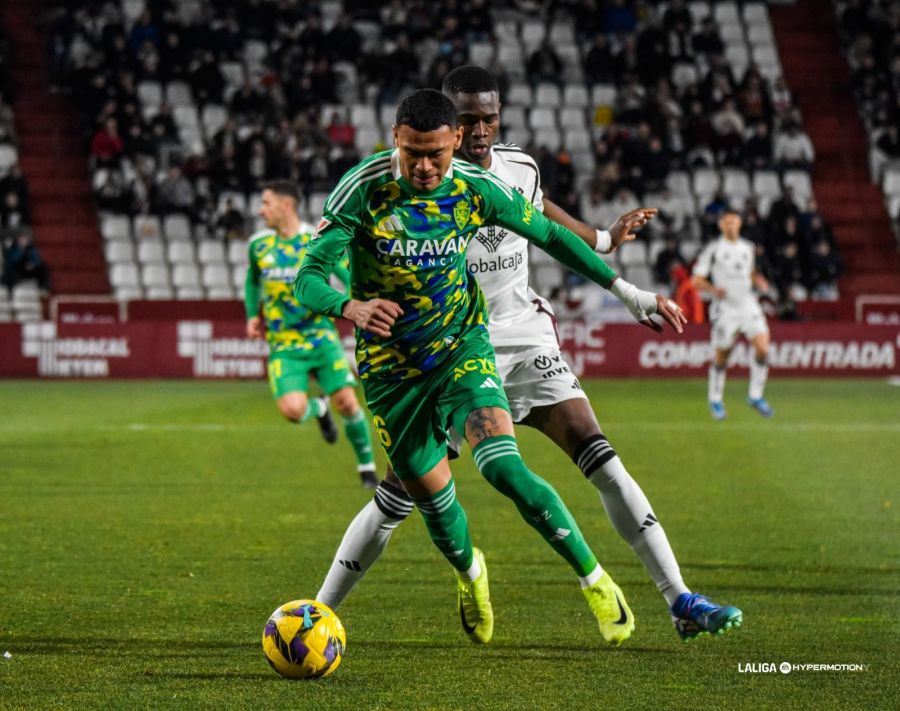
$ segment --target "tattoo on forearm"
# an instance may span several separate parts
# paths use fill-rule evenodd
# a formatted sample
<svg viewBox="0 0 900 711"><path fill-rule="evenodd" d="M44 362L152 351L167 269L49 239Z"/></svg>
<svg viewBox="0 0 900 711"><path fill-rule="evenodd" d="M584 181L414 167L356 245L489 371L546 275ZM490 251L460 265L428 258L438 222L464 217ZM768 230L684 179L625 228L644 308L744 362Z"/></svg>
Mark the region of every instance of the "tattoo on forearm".
<svg viewBox="0 0 900 711"><path fill-rule="evenodd" d="M488 438L502 434L500 426L493 413L493 408L485 407L474 410L468 417L466 421L466 434L469 439L473 439L478 443Z"/></svg>

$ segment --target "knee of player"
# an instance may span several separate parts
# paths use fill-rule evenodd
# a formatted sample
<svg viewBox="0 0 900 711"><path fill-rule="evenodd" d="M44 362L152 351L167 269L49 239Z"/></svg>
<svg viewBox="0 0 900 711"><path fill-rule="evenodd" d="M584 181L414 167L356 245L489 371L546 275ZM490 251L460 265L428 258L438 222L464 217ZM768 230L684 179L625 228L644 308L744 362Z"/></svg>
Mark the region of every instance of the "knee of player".
<svg viewBox="0 0 900 711"><path fill-rule="evenodd" d="M343 417L351 417L357 414L359 410L359 404L353 389L349 388L344 388L336 392L332 397L332 401L335 408Z"/></svg>
<svg viewBox="0 0 900 711"><path fill-rule="evenodd" d="M279 402L278 405L280 411L285 418L293 422L299 422L304 416L306 411L307 405L306 401L291 401L289 402Z"/></svg>

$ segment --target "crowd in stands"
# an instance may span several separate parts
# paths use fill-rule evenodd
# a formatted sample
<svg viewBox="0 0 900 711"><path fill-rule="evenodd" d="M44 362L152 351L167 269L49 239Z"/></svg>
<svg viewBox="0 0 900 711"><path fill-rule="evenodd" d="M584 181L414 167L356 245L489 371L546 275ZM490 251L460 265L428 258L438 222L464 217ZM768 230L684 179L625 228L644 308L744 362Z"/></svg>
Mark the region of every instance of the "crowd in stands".
<svg viewBox="0 0 900 711"><path fill-rule="evenodd" d="M834 297L841 267L830 232L813 200L809 175L814 168L815 153L782 75L764 3L640 2L633 0L558 0L544 3L459 0L431 4L422 0L292 2L288 0L158 0L145 3L125 0L77 5L48 15L55 83L83 109L86 144L90 146L96 196L101 209L129 214L188 215L195 234L235 239L245 236L255 222L253 194L264 179L287 178L300 181L307 199L303 212L312 221L337 179L362 156L386 146L395 105L405 92L423 86L439 87L448 70L470 61L489 68L500 78L506 139L523 146L538 161L546 193L571 213L597 226L608 226L620 213L646 203L660 208L660 218L644 234L638 261L622 255L620 263L638 283L677 286L666 263L688 266L703 242L717 235L717 215L727 206L742 212L745 236L757 244L761 267L775 287L772 298L789 314L794 299Z"/></svg>
<svg viewBox="0 0 900 711"><path fill-rule="evenodd" d="M2 249L0 276L0 317L7 319L10 315L8 301L12 298L15 287L25 281L34 282L34 287L44 292L49 291L49 276L48 269L33 242L30 226L31 210L28 186L18 163L18 144L12 107L13 89L10 68L10 49L8 39L0 32L0 245Z"/></svg>
<svg viewBox="0 0 900 711"><path fill-rule="evenodd" d="M851 0L835 3L843 46L852 71L852 86L861 117L869 133L871 144L870 158L873 180L882 186L897 238L900 245L900 2L885 0Z"/></svg>

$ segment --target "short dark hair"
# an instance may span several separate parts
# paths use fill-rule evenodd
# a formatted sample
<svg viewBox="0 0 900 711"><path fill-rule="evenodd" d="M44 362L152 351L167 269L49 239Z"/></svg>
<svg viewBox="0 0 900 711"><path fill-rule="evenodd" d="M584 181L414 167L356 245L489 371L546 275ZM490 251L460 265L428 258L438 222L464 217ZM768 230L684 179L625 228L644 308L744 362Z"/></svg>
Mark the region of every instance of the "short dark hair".
<svg viewBox="0 0 900 711"><path fill-rule="evenodd" d="M261 184L261 191L268 190L275 194L293 199L298 205L301 199L300 190L298 185L295 181L281 179L265 182Z"/></svg>
<svg viewBox="0 0 900 711"><path fill-rule="evenodd" d="M490 72L483 68L475 65L465 65L452 70L447 74L443 82L442 90L444 94L467 94L489 92L499 93L499 88L497 80Z"/></svg>
<svg viewBox="0 0 900 711"><path fill-rule="evenodd" d="M417 131L427 132L437 130L442 126L446 125L453 129L459 126L456 111L451 101L440 92L432 89L422 89L414 92L403 99L398 107L396 117L396 126L406 125Z"/></svg>

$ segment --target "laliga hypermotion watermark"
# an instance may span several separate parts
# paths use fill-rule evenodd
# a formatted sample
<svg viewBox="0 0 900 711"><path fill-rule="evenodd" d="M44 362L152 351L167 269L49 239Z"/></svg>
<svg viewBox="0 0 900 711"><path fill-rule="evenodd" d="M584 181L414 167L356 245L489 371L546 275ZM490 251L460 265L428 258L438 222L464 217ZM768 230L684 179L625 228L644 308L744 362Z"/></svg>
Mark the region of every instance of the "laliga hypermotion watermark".
<svg viewBox="0 0 900 711"><path fill-rule="evenodd" d="M768 662L750 662L738 663L738 673L779 673L787 675L796 672L863 672L868 671L870 665L859 663L794 663L786 661L780 663Z"/></svg>

